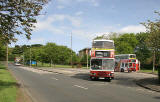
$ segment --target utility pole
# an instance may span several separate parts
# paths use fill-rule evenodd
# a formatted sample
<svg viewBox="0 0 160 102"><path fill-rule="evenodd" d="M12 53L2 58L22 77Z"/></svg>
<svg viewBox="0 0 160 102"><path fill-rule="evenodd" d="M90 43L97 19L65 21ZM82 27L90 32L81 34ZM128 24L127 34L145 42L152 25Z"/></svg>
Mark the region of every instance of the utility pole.
<svg viewBox="0 0 160 102"><path fill-rule="evenodd" d="M73 54L72 56L72 31L71 34L71 65L73 68L72 58Z"/></svg>

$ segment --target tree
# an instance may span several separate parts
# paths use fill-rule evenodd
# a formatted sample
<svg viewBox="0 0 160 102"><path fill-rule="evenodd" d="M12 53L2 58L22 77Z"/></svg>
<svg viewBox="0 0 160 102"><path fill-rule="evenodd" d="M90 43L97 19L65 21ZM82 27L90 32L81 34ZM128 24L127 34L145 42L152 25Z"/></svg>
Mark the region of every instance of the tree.
<svg viewBox="0 0 160 102"><path fill-rule="evenodd" d="M153 73L155 69L155 65L158 64L157 59L159 58L158 54L159 56L160 46L160 19L155 19L157 20L153 21L148 20L148 22L142 23L146 28L148 33L148 37L146 41L146 42L148 46L152 50L153 58ZM154 12L157 13L160 17L160 13L156 11ZM159 73L159 83L160 81L160 72ZM160 70L157 70L159 71L160 71Z"/></svg>
<svg viewBox="0 0 160 102"><path fill-rule="evenodd" d="M59 46L58 49L58 63L61 64L69 64L70 62L71 49L70 49L65 46ZM73 51L73 53L74 53L74 52Z"/></svg>
<svg viewBox="0 0 160 102"><path fill-rule="evenodd" d="M43 46L42 44L34 44L30 46L33 47L38 47L36 48Z"/></svg>
<svg viewBox="0 0 160 102"><path fill-rule="evenodd" d="M135 53L135 49L138 42L134 33L124 33L126 34L122 34L117 37L114 38L113 36L112 39L113 39L115 44L115 48L116 54L124 54Z"/></svg>
<svg viewBox="0 0 160 102"><path fill-rule="evenodd" d="M5 40L5 42L9 43L11 41L16 41L15 35L19 35L22 34L26 35L27 38L30 39L31 32L35 26L34 27L34 23L36 23L36 16L38 16L39 15L41 10L42 10L43 5L47 3L49 1L47 0L1 0L0 3L0 40Z"/></svg>
<svg viewBox="0 0 160 102"><path fill-rule="evenodd" d="M21 46L17 45L15 45L15 47L13 49L12 53L14 54L18 54L19 55L23 53L22 48L21 50Z"/></svg>
<svg viewBox="0 0 160 102"><path fill-rule="evenodd" d="M80 61L83 65L87 65L87 54L84 54L81 59ZM88 56L88 64L90 64L90 62L91 56Z"/></svg>
<svg viewBox="0 0 160 102"><path fill-rule="evenodd" d="M0 61L4 61L6 56L5 52L6 48L3 44L0 43Z"/></svg>
<svg viewBox="0 0 160 102"><path fill-rule="evenodd" d="M147 37L146 42L148 46L152 51L153 57L153 73L155 69L156 60L158 57L158 53L160 49L160 18L159 20L153 21L147 20L149 21L145 23L141 23L146 27L148 34L148 39ZM156 12L154 13L156 13L160 15L160 13Z"/></svg>
<svg viewBox="0 0 160 102"><path fill-rule="evenodd" d="M58 62L58 48L56 44L54 43L47 43L45 47L44 47L46 55L47 55L47 59L50 63L50 66L53 62L54 64Z"/></svg>
<svg viewBox="0 0 160 102"><path fill-rule="evenodd" d="M141 62L142 65L146 64L146 60L151 57L151 51L147 45L147 42L146 41L148 37L148 33L142 32L144 33L140 32L142 33L137 33L136 36L137 41L138 39L138 44L137 44L135 52L136 52L137 57Z"/></svg>

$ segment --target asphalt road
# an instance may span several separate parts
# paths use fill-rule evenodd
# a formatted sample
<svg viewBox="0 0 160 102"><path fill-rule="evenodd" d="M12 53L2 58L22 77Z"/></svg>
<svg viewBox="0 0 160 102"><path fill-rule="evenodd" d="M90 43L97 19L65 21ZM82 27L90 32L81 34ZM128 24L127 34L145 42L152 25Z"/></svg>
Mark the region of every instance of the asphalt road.
<svg viewBox="0 0 160 102"><path fill-rule="evenodd" d="M14 75L22 82L27 91L27 93L28 91L35 102L160 102L160 93L155 92L144 89L138 86L133 82L129 79L123 77L121 78L117 78L111 82L107 82L103 80L95 81L90 81L88 75L88 74L81 73L83 74L76 74L72 76L67 75L63 74L51 73L43 73L43 72L27 70L23 68L16 66L10 65L9 68Z"/></svg>

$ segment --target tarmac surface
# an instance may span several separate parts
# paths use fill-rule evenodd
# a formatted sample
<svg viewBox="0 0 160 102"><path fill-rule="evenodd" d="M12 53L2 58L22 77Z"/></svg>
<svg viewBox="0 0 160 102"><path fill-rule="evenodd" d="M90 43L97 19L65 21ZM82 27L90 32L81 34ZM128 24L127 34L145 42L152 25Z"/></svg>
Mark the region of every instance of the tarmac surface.
<svg viewBox="0 0 160 102"><path fill-rule="evenodd" d="M105 80L101 79L97 81L91 81L89 78L89 70L87 69L57 68L49 69L45 68L46 71L42 71L45 69L43 68L39 69L39 70L27 67L9 65L9 70L22 82L24 87L28 91L29 97L30 95L33 100L33 102L99 102L97 101L106 102L156 102L160 102L160 93L146 89L141 87L136 84L137 80L141 80L147 78L156 78L156 75L147 74L141 73L122 73L116 72L115 75L115 79L110 82L106 82Z"/></svg>
<svg viewBox="0 0 160 102"><path fill-rule="evenodd" d="M139 73L140 77L136 76L136 75L132 77L136 79L135 80L136 84L140 86L153 91L160 92L160 83L158 83L158 80L157 75L149 73ZM75 70L75 68L70 68L66 70L66 68L37 68L44 71L53 72L66 74L67 73L73 74L74 73L89 73L89 70L88 69L84 69L78 68Z"/></svg>

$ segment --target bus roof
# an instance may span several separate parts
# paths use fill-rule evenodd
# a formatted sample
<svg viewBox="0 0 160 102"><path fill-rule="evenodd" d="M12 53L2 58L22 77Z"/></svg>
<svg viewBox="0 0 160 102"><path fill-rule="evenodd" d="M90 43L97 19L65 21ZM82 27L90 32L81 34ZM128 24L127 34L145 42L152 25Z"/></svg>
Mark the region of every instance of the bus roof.
<svg viewBox="0 0 160 102"><path fill-rule="evenodd" d="M120 55L116 55L114 56L119 56L130 55L137 55L135 54L118 54Z"/></svg>
<svg viewBox="0 0 160 102"><path fill-rule="evenodd" d="M114 42L113 40L108 40L103 39L99 40L92 40L96 42L97 41L103 41Z"/></svg>

